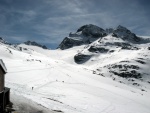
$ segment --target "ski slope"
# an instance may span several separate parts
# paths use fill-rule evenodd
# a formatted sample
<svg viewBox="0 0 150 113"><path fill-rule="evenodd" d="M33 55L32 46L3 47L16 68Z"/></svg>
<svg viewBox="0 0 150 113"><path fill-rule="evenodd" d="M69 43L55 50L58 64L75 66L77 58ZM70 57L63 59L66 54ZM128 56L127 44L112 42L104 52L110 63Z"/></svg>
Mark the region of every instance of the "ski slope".
<svg viewBox="0 0 150 113"><path fill-rule="evenodd" d="M150 113L150 92L148 83L143 83L146 88L146 91L141 91L141 88L132 86L127 84L123 84L113 80L109 77L105 77L93 74L92 69L97 65L101 63L99 62L95 65L90 65L90 61L84 65L79 65L74 62L73 56L78 52L84 48L84 46L75 47L63 51L61 50L45 50L38 47L32 46L28 46L23 44L19 45L20 47L27 48L27 50L21 51L13 49L6 45L2 44L0 46L0 59L4 59L3 60L7 68L6 81L6 86L11 88L11 97L12 101L16 104L14 108L18 109L17 106L19 106L16 101L30 104L36 108L41 110L41 112L48 113L55 113L59 112L66 113ZM31 112L30 110L26 112Z"/></svg>

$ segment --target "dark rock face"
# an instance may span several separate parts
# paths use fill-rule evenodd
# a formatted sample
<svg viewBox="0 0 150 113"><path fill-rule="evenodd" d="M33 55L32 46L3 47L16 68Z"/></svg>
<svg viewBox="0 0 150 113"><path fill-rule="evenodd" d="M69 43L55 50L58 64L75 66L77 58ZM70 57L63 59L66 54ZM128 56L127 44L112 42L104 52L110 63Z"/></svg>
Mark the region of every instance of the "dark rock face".
<svg viewBox="0 0 150 113"><path fill-rule="evenodd" d="M84 63L89 60L92 56L90 55L78 54L74 56L74 59L76 63L80 64Z"/></svg>
<svg viewBox="0 0 150 113"><path fill-rule="evenodd" d="M42 48L45 49L49 49L44 45L42 45L37 43L33 41L34 42L30 41L26 41L28 42L24 42L24 44L29 45L37 46Z"/></svg>
<svg viewBox="0 0 150 113"><path fill-rule="evenodd" d="M109 49L106 49L102 47L98 47L92 46L88 49L90 52L96 52L97 54L97 52L101 53L105 53L109 51Z"/></svg>
<svg viewBox="0 0 150 113"><path fill-rule="evenodd" d="M119 47L122 47L122 49L131 49L133 47L128 43L120 42L116 42L113 44Z"/></svg>
<svg viewBox="0 0 150 113"><path fill-rule="evenodd" d="M78 40L76 40L66 37L61 43L58 48L62 49L62 50L70 48L74 46L78 46L84 43L82 42L84 41Z"/></svg>
<svg viewBox="0 0 150 113"><path fill-rule="evenodd" d="M139 68L140 67L136 65L122 64L112 64L114 65L110 65L109 64L108 69L110 69L110 72L118 76L126 78L142 78L141 74L138 72Z"/></svg>
<svg viewBox="0 0 150 113"><path fill-rule="evenodd" d="M74 46L78 46L84 44L89 44L101 37L103 37L107 35L105 32L105 30L97 26L90 24L89 25L85 25L79 28L76 33L70 33L68 38L67 36L61 43L58 47L59 48L63 50L66 49L70 48Z"/></svg>
<svg viewBox="0 0 150 113"><path fill-rule="evenodd" d="M110 68L115 68L113 69L118 68L124 70L122 71L127 71L129 69L134 69L138 70L140 68L138 66L134 65L128 65L126 64L122 65L120 64L116 65L118 64L113 64L113 66L112 64Z"/></svg>
<svg viewBox="0 0 150 113"><path fill-rule="evenodd" d="M134 60L137 61L138 63L145 64L146 64L144 61L140 60Z"/></svg>
<svg viewBox="0 0 150 113"><path fill-rule="evenodd" d="M116 35L118 34L113 33L112 36L118 38L120 38Z"/></svg>
<svg viewBox="0 0 150 113"><path fill-rule="evenodd" d="M83 35L88 37L89 36L94 37L92 38L97 38L106 36L107 35L104 29L101 28L97 26L90 24L89 25L85 25L79 28L77 31L78 32L82 31L82 33Z"/></svg>
<svg viewBox="0 0 150 113"><path fill-rule="evenodd" d="M116 50L111 50L108 52L112 53Z"/></svg>
<svg viewBox="0 0 150 113"><path fill-rule="evenodd" d="M136 36L136 35L126 28L120 25L119 25L116 30L115 29L113 33L116 35L118 36L116 37L119 37L123 39L124 40L126 40L134 42L140 42L141 40L141 38Z"/></svg>
<svg viewBox="0 0 150 113"><path fill-rule="evenodd" d="M112 73L121 77L126 78L134 78L139 79L137 78L142 78L141 75L141 74L134 70L127 72L120 72L120 73L113 71L111 71Z"/></svg>
<svg viewBox="0 0 150 113"><path fill-rule="evenodd" d="M116 42L112 43L108 42L104 45L107 46L109 45L110 47L110 45L113 46L121 47L122 49L133 50L138 50L139 48L133 46L128 43L122 42Z"/></svg>
<svg viewBox="0 0 150 113"><path fill-rule="evenodd" d="M44 45L41 47L44 49L49 49Z"/></svg>

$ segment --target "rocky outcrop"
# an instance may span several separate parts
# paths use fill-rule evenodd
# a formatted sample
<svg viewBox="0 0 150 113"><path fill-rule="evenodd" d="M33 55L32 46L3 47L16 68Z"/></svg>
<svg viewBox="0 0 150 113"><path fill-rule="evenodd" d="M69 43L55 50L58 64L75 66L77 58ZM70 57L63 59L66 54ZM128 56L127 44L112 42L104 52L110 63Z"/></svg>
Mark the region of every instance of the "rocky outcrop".
<svg viewBox="0 0 150 113"><path fill-rule="evenodd" d="M62 49L62 50L70 48L74 46L78 46L84 43L83 42L82 40L77 40L70 38L66 37L61 43L58 48Z"/></svg>
<svg viewBox="0 0 150 113"><path fill-rule="evenodd" d="M85 63L87 61L93 56L89 55L79 54L81 53L78 54L74 56L74 61L79 64Z"/></svg>
<svg viewBox="0 0 150 113"><path fill-rule="evenodd" d="M49 49L44 45L38 44L37 42L31 41L26 41L28 42L24 42L24 44L29 45L36 46L40 47L44 49Z"/></svg>
<svg viewBox="0 0 150 113"><path fill-rule="evenodd" d="M115 75L126 78L141 78L142 76L140 75L142 74L137 71L140 69L138 65L123 64L111 64L113 65L104 66L107 67L110 71L110 73L113 73Z"/></svg>
<svg viewBox="0 0 150 113"><path fill-rule="evenodd" d="M105 43L105 46L112 46L121 47L121 49L132 50L138 50L140 48L135 47L128 43L124 42L114 42L112 43L109 42Z"/></svg>
<svg viewBox="0 0 150 113"><path fill-rule="evenodd" d="M91 52L93 52L97 53L97 52L101 53L105 53L109 51L109 49L106 49L102 47L91 46L88 50Z"/></svg>
<svg viewBox="0 0 150 113"><path fill-rule="evenodd" d="M89 37L89 36L93 38L97 38L106 36L107 35L104 29L101 28L97 26L90 24L89 25L85 25L79 28L77 31L78 32L82 31L82 34L87 37Z"/></svg>

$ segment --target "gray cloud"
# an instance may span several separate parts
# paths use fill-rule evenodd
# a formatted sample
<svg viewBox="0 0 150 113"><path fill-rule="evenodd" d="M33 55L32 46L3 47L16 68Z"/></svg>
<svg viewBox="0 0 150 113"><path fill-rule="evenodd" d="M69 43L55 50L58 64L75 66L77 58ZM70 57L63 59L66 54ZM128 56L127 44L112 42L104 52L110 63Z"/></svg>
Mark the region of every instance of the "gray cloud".
<svg viewBox="0 0 150 113"><path fill-rule="evenodd" d="M0 0L0 36L7 37L8 41L15 42L19 42L27 40L34 40L38 42L47 44L48 46L53 48L57 46L66 35L67 37L69 32L74 32L81 26L85 24L94 24L99 26L103 28L111 27L115 27L120 24L128 28L134 32L139 35L150 35L150 22L149 24L150 17L149 12L150 2L147 0L110 0L54 0L38 0L34 1L28 0Z"/></svg>

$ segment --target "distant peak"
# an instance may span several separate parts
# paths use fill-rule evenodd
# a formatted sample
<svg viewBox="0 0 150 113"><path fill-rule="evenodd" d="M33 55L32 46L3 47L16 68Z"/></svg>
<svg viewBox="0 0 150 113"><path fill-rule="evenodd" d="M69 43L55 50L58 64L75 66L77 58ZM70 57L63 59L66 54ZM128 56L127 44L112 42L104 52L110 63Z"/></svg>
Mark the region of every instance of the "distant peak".
<svg viewBox="0 0 150 113"><path fill-rule="evenodd" d="M24 44L29 45L37 46L42 48L45 49L49 49L44 45L42 45L34 41L26 41L28 42L24 42Z"/></svg>
<svg viewBox="0 0 150 113"><path fill-rule="evenodd" d="M82 32L83 36L88 37L93 37L97 38L101 37L106 36L105 30L97 26L92 24L87 24L89 25L84 25L80 27L77 31L78 32Z"/></svg>
<svg viewBox="0 0 150 113"><path fill-rule="evenodd" d="M104 31L103 29L95 25L91 24L86 24L88 25L84 25L80 27L77 31L78 32L83 31L85 29L100 29Z"/></svg>
<svg viewBox="0 0 150 113"><path fill-rule="evenodd" d="M121 25L120 25L116 28L118 29L122 29L129 30L127 28Z"/></svg>
<svg viewBox="0 0 150 113"><path fill-rule="evenodd" d="M115 31L120 32L127 32L125 33L129 34L132 32L130 30L123 26L119 25L115 30Z"/></svg>
<svg viewBox="0 0 150 113"><path fill-rule="evenodd" d="M31 41L25 41L27 42L23 42L28 45L28 44L35 43L37 42Z"/></svg>

